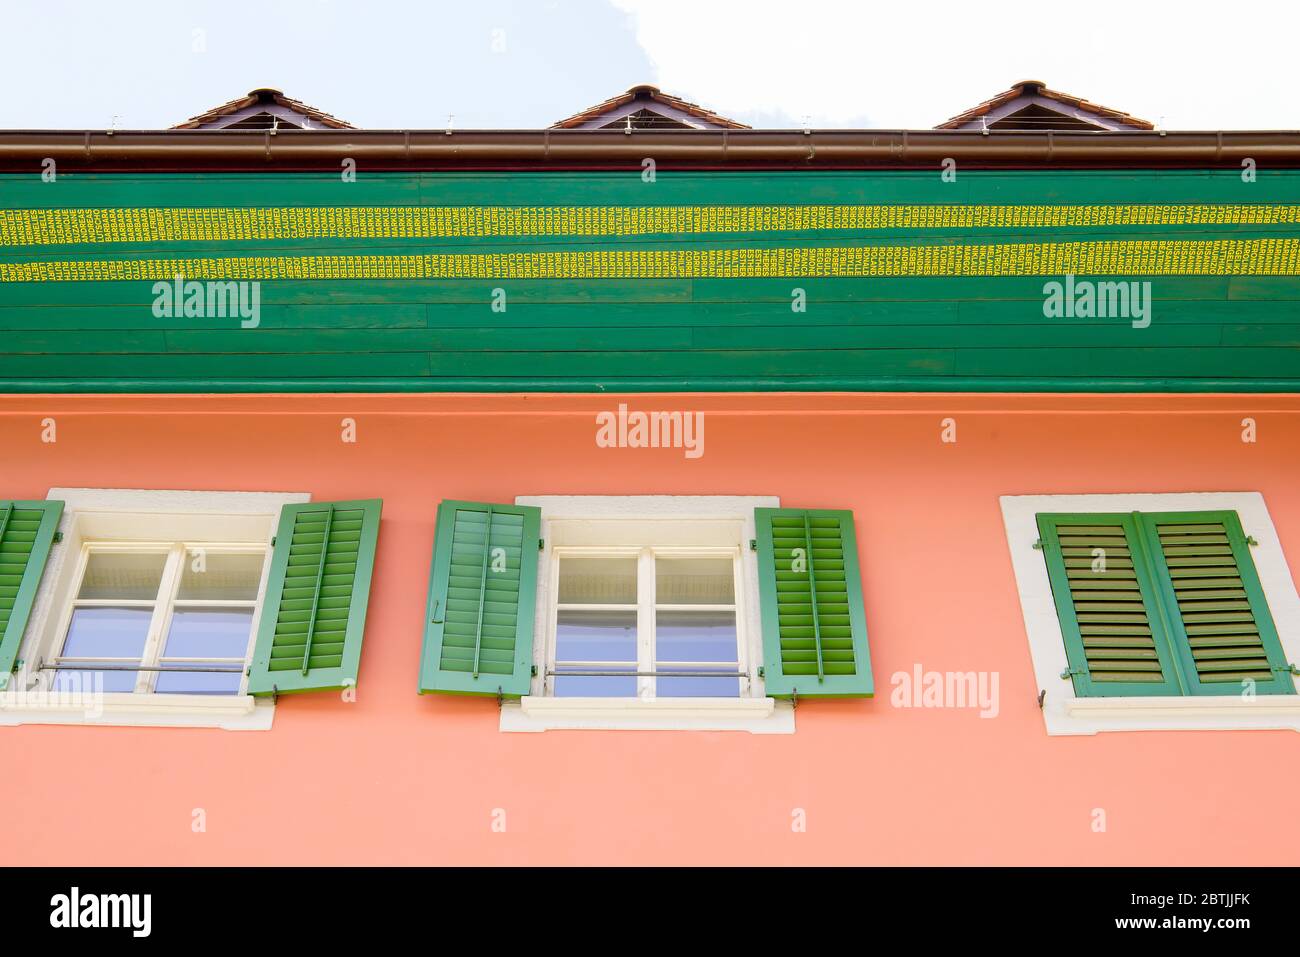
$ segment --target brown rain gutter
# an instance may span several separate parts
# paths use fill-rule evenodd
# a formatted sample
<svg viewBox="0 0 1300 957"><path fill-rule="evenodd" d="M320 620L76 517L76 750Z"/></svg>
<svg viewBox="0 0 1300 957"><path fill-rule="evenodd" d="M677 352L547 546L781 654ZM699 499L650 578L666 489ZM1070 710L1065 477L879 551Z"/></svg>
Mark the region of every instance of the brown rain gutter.
<svg viewBox="0 0 1300 957"><path fill-rule="evenodd" d="M697 131L476 131L286 130L278 131L0 131L0 172L40 172L45 158L54 159L60 171L336 170L349 157L363 170L402 170L639 169L651 157L659 169L790 169L935 168L950 158L961 168L1238 168L1249 158L1259 169L1300 168L1300 131L1118 132L959 131L955 130L893 131L821 130L811 132L755 130Z"/></svg>

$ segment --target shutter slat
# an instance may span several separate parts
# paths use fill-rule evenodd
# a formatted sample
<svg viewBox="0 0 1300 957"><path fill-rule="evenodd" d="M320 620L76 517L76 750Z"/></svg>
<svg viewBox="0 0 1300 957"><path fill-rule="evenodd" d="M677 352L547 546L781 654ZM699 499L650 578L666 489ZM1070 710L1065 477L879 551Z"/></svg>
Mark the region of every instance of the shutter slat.
<svg viewBox="0 0 1300 957"><path fill-rule="evenodd" d="M419 685L420 693L431 692L518 696L528 694L531 684L538 553L529 546L540 537L540 508L447 500L439 505Z"/></svg>
<svg viewBox="0 0 1300 957"><path fill-rule="evenodd" d="M7 688L19 654L30 613L40 581L44 573L64 506L63 501L36 501L0 500L0 690Z"/></svg>
<svg viewBox="0 0 1300 957"><path fill-rule="evenodd" d="M806 696L871 696L873 689L853 517L851 511L758 508L755 512L764 652L764 675L767 694L777 697Z"/></svg>
<svg viewBox="0 0 1300 957"><path fill-rule="evenodd" d="M249 694L261 695L345 688L356 684L383 503L378 499L289 505L282 508L248 684Z"/></svg>

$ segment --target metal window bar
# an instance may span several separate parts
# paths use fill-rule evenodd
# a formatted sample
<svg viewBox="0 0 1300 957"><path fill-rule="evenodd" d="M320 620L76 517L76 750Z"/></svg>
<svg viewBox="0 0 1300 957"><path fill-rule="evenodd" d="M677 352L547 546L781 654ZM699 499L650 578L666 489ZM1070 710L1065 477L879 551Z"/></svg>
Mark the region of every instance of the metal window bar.
<svg viewBox="0 0 1300 957"><path fill-rule="evenodd" d="M306 676L309 670L309 658L313 642L314 631L322 588L334 512L334 506L331 504L326 507L325 518L325 526L321 546L321 552L308 626L301 668L301 675Z"/></svg>
<svg viewBox="0 0 1300 957"><path fill-rule="evenodd" d="M553 677L561 676L570 677L678 677L749 678L750 674L746 672L688 671L584 671L562 670L547 670L546 677Z"/></svg>
<svg viewBox="0 0 1300 957"><path fill-rule="evenodd" d="M130 664L120 665L100 665L92 663L80 664L61 663L57 664L43 664L36 670L45 671L67 671L90 672L118 671L173 672L219 673L242 674L246 668L241 665L220 668L204 667L151 666Z"/></svg>
<svg viewBox="0 0 1300 957"><path fill-rule="evenodd" d="M806 510L803 515L805 539L807 546L807 557L810 588L810 594L819 683L824 682L824 672L823 655L819 621L816 580L814 566L814 559L810 520Z"/></svg>
<svg viewBox="0 0 1300 957"><path fill-rule="evenodd" d="M481 645L483 622L486 600L486 578L488 571L491 546L491 537L494 513L494 506L490 504L487 507L487 521L484 534L483 556L481 570L481 577L475 640L474 656L472 674L473 678L477 678L479 674Z"/></svg>

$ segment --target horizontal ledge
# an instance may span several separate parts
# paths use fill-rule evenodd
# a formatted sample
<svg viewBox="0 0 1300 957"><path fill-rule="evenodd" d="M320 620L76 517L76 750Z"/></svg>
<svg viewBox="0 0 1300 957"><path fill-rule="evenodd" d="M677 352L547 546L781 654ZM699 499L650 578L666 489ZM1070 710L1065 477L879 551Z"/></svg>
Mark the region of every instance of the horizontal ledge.
<svg viewBox="0 0 1300 957"><path fill-rule="evenodd" d="M774 713L776 704L773 698L672 698L638 699L523 696L520 700L520 708L525 714L547 716L577 715L582 716L614 715L618 716L641 715L694 715L706 713L714 717L764 717Z"/></svg>
<svg viewBox="0 0 1300 957"><path fill-rule="evenodd" d="M79 694L72 692L14 691L0 694L0 726L31 724L57 724L162 727L191 727L233 730L267 730L271 727L275 705L270 699L259 701L248 695L224 696L174 694L138 694L125 693Z"/></svg>
<svg viewBox="0 0 1300 957"><path fill-rule="evenodd" d="M1066 712L1072 717L1158 717L1167 716L1190 717L1209 717L1281 715L1300 716L1300 695L1260 695L1249 699L1238 695L1219 696L1165 697L1104 697L1076 698L1065 703Z"/></svg>
<svg viewBox="0 0 1300 957"><path fill-rule="evenodd" d="M399 393L621 393L803 392L1136 393L1159 392L1194 393L1300 393L1300 378L1225 379L1221 378L1054 378L962 377L937 375L918 377L866 377L840 376L809 378L770 377L762 378L628 378L606 377L596 379L532 378L441 379L430 377L380 378L151 379L132 378L110 379L77 378L0 379L0 394L235 393L302 393L306 392Z"/></svg>
<svg viewBox="0 0 1300 957"><path fill-rule="evenodd" d="M759 734L785 734L794 732L794 708L787 702L777 703L773 698L681 698L677 699L559 698L524 696L517 702L507 702L502 708L500 726L501 731L534 732L557 730L743 731Z"/></svg>

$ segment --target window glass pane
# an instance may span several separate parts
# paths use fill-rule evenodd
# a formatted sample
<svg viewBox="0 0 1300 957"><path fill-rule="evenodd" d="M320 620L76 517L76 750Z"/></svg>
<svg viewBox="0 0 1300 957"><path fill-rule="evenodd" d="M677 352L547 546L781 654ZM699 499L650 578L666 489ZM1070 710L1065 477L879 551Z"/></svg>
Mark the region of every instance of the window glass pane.
<svg viewBox="0 0 1300 957"><path fill-rule="evenodd" d="M214 609L176 608L173 614L163 653L164 658L244 658L247 650L253 614L253 609Z"/></svg>
<svg viewBox="0 0 1300 957"><path fill-rule="evenodd" d="M635 697L637 689L637 679L633 676L556 676L553 680L554 695L558 697ZM559 666L556 671L577 670L587 672L605 670L598 667L569 667ZM635 663L615 666L609 670L635 670Z"/></svg>
<svg viewBox="0 0 1300 957"><path fill-rule="evenodd" d="M736 662L738 657L735 611L661 611L656 612L656 658L661 663L684 662Z"/></svg>
<svg viewBox="0 0 1300 957"><path fill-rule="evenodd" d="M178 595L179 600L256 600L261 577L264 554L240 554L191 551L186 555Z"/></svg>
<svg viewBox="0 0 1300 957"><path fill-rule="evenodd" d="M133 553L91 552L78 595L82 599L105 599L116 600L139 599L153 600L157 597L163 569L167 558L166 553Z"/></svg>
<svg viewBox="0 0 1300 957"><path fill-rule="evenodd" d="M129 608L79 608L74 610L68 634L61 655L65 657L100 659L110 658L141 659L152 613L151 609ZM132 671L75 672L57 671L53 685L55 690L66 692L101 690L105 692L132 692L139 672ZM129 664L130 660L111 663L117 666ZM102 675L102 686L98 684Z"/></svg>
<svg viewBox="0 0 1300 957"><path fill-rule="evenodd" d="M702 557L698 558L656 557L656 602L662 604L734 604L734 588L733 559L729 557Z"/></svg>
<svg viewBox="0 0 1300 957"><path fill-rule="evenodd" d="M141 608L76 608L73 614L67 637L61 653L65 657L141 659L153 609Z"/></svg>
<svg viewBox="0 0 1300 957"><path fill-rule="evenodd" d="M218 694L234 694L238 692L243 668L223 665L219 667L233 667L237 669L231 673L189 672L163 672L158 674L155 685L155 693ZM198 667L191 663L185 667Z"/></svg>
<svg viewBox="0 0 1300 957"><path fill-rule="evenodd" d="M560 561L559 584L559 603L564 604L635 604L637 600L637 556L562 556Z"/></svg>
<svg viewBox="0 0 1300 957"><path fill-rule="evenodd" d="M635 610L614 611L566 610L562 609L558 612L556 642L556 661L619 662L635 664L637 657L637 626Z"/></svg>
<svg viewBox="0 0 1300 957"><path fill-rule="evenodd" d="M661 676L656 679L656 696L661 697L739 697L740 679L735 677L721 678L692 676L688 677L669 677ZM737 670L734 665L716 669L733 672ZM672 666L660 666L659 671L672 670ZM711 669L691 667L692 672Z"/></svg>
<svg viewBox="0 0 1300 957"><path fill-rule="evenodd" d="M54 691L71 694L91 694L115 692L129 693L134 692L138 675L138 671L76 671L56 670L52 687ZM112 664L117 667L123 664L116 662Z"/></svg>

